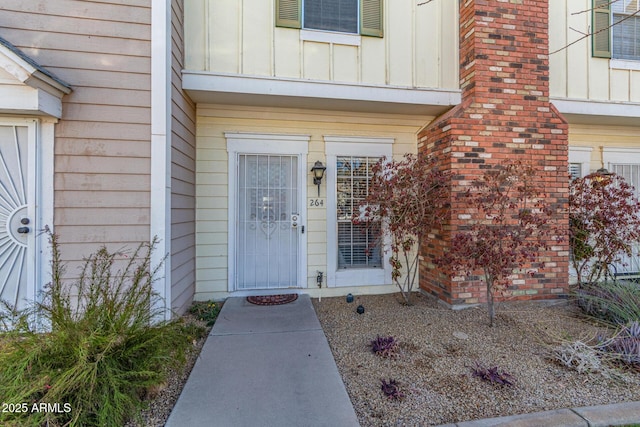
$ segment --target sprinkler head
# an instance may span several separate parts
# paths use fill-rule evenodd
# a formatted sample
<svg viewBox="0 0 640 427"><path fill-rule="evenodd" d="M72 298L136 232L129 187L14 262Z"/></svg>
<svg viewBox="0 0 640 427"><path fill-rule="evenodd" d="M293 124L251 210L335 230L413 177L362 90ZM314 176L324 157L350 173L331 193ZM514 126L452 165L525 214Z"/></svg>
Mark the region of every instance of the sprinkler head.
<svg viewBox="0 0 640 427"><path fill-rule="evenodd" d="M352 303L354 300L354 298L352 294L350 292L346 297L346 302L348 303Z"/></svg>
<svg viewBox="0 0 640 427"><path fill-rule="evenodd" d="M359 305L356 310L358 314L363 314L365 310L363 306L361 305Z"/></svg>

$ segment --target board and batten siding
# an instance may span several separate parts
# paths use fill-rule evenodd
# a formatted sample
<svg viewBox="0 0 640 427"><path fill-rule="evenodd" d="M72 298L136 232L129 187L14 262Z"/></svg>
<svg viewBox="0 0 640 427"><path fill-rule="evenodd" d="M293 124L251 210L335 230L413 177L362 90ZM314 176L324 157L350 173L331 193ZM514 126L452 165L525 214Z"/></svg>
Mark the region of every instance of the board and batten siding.
<svg viewBox="0 0 640 427"><path fill-rule="evenodd" d="M172 84L171 163L171 295L172 299L171 308L178 314L184 313L193 299L195 288L195 205L195 167L196 158L195 135L195 105L182 91L181 71L184 63L184 43L182 35L183 19L183 0L172 0L172 27L171 31L172 47Z"/></svg>
<svg viewBox="0 0 640 427"><path fill-rule="evenodd" d="M384 38L349 35L359 41L332 39L332 34L324 41L325 32L275 27L275 0L191 0L186 5L185 37L186 41L186 69L219 73L345 82L354 84L385 85L409 87L458 89L458 59L457 2L448 0L435 0L419 7L414 0L384 0Z"/></svg>
<svg viewBox="0 0 640 427"><path fill-rule="evenodd" d="M592 0L554 0L549 2L550 79L550 97L584 100L623 102L640 102L640 67L629 69L618 67L607 58L592 57L592 44L591 37L583 37L593 29L591 16Z"/></svg>
<svg viewBox="0 0 640 427"><path fill-rule="evenodd" d="M151 24L150 0L14 0L2 2L0 14L0 36L9 41L41 65L72 86L73 92L63 98L63 116L55 128L55 188L54 225L63 246L63 257L70 262L67 271L70 275L76 272L75 264L104 243L111 249L135 246L138 242L149 241L150 205L150 50Z"/></svg>
<svg viewBox="0 0 640 427"><path fill-rule="evenodd" d="M228 177L229 171L225 132L244 132L264 134L279 134L310 135L306 171L310 170L317 159L326 164L324 136L346 136L394 138L393 151L395 157L400 157L405 153L416 153L416 132L432 118L423 116L338 112L314 110L198 104L197 114L196 185L196 300L203 300L224 298L228 296L228 249L227 244L229 203L234 203L228 200ZM307 245L307 293L317 297L316 271L327 271L327 256L326 209L308 209L306 213ZM357 287L357 293L383 293L396 291L395 285ZM307 195L312 198L317 191L309 171L307 178ZM343 293L345 288L322 288L322 296L330 296L335 291ZM326 197L326 178L321 187L322 196ZM363 150L363 157L368 154Z"/></svg>

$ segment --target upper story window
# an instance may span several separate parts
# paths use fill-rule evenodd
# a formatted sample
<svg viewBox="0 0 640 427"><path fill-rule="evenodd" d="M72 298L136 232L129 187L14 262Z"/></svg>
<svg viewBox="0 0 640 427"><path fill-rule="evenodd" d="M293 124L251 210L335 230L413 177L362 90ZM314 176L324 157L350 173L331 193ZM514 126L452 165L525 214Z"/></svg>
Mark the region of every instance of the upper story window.
<svg viewBox="0 0 640 427"><path fill-rule="evenodd" d="M613 26L612 29L612 57L618 59L623 59L640 60L640 2L637 0L622 0L611 3L612 19Z"/></svg>
<svg viewBox="0 0 640 427"><path fill-rule="evenodd" d="M640 60L640 0L593 0L593 22L592 53L594 57L599 57L626 60Z"/></svg>
<svg viewBox="0 0 640 427"><path fill-rule="evenodd" d="M306 29L312 29L352 33L358 33L358 0L303 0L303 27Z"/></svg>
<svg viewBox="0 0 640 427"><path fill-rule="evenodd" d="M276 0L276 25L282 27L320 30L356 34L367 36L383 37L383 17L382 0Z"/></svg>

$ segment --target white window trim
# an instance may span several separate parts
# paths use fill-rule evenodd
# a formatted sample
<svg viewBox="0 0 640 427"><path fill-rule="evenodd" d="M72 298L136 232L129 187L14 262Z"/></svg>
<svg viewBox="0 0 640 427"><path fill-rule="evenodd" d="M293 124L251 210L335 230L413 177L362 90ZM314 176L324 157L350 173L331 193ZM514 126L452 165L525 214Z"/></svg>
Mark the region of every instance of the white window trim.
<svg viewBox="0 0 640 427"><path fill-rule="evenodd" d="M327 287L383 285L392 283L389 249L390 241L386 236L383 241L383 268L357 268L340 270L337 266L337 220L336 216L337 174L336 167L337 157L344 156L391 157L394 138L364 137L338 136L324 136L325 141L327 192Z"/></svg>
<svg viewBox="0 0 640 427"><path fill-rule="evenodd" d="M633 70L640 71L640 61L636 60L620 59L611 59L609 63L610 69Z"/></svg>
<svg viewBox="0 0 640 427"><path fill-rule="evenodd" d="M581 177L587 176L590 172L590 168L591 156L593 149L592 147L582 147L574 146L569 148L569 152L568 156L570 165L572 163L577 163L581 164Z"/></svg>
<svg viewBox="0 0 640 427"><path fill-rule="evenodd" d="M640 164L640 148L632 147L603 147L603 162L606 168L610 170L611 168L611 164Z"/></svg>
<svg viewBox="0 0 640 427"><path fill-rule="evenodd" d="M353 46L361 46L361 35L357 34L326 31L325 30L305 29L300 29L300 41L306 41L328 43Z"/></svg>
<svg viewBox="0 0 640 427"><path fill-rule="evenodd" d="M237 266L236 265L236 221L237 177L236 173L238 154L265 154L298 155L298 179L300 214L299 225L306 225L306 216L305 203L307 196L307 158L310 135L241 133L237 132L224 132L227 141L228 165L228 235L227 243L228 252L228 292L238 295L254 291L237 291L235 287ZM307 233L301 233L299 242L298 265L298 274L299 288L307 288Z"/></svg>

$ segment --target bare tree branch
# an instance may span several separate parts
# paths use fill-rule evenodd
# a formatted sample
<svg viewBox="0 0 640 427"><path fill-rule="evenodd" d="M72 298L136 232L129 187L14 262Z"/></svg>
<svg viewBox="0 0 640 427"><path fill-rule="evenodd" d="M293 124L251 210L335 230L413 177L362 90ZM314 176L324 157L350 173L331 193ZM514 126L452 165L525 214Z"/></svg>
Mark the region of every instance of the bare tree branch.
<svg viewBox="0 0 640 427"><path fill-rule="evenodd" d="M580 34L584 36L588 36L589 34L590 33L586 33L582 31L572 27L569 27L569 29Z"/></svg>

